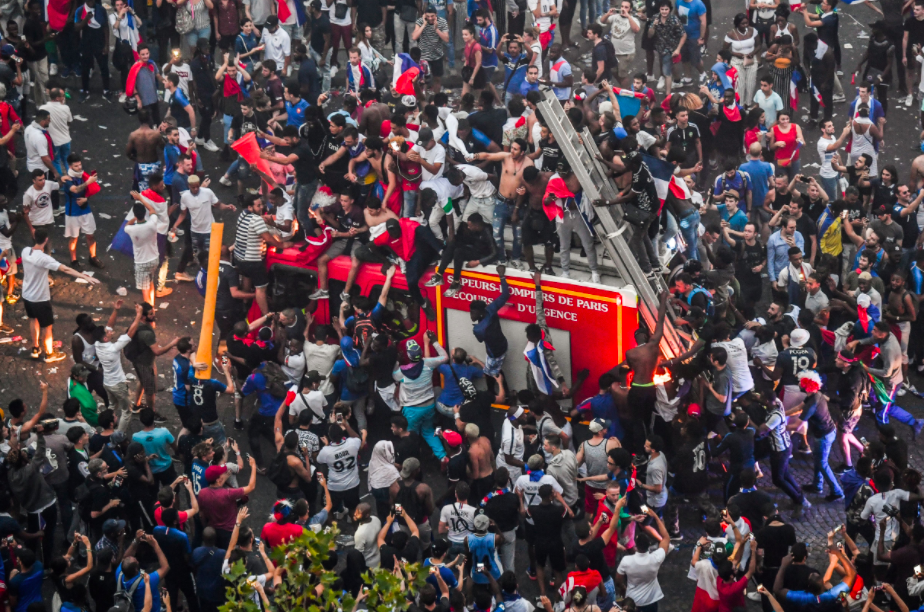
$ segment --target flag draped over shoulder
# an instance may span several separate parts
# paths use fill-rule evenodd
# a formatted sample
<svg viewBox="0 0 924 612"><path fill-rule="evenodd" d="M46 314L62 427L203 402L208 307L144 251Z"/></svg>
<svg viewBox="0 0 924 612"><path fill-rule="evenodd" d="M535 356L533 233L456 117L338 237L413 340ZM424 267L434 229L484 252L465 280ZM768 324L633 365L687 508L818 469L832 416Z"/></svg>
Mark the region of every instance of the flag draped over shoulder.
<svg viewBox="0 0 924 612"><path fill-rule="evenodd" d="M841 217L833 212L830 207L826 207L824 211L818 218L817 223L819 245L823 253L838 256L842 253L843 247L841 233L842 221Z"/></svg>

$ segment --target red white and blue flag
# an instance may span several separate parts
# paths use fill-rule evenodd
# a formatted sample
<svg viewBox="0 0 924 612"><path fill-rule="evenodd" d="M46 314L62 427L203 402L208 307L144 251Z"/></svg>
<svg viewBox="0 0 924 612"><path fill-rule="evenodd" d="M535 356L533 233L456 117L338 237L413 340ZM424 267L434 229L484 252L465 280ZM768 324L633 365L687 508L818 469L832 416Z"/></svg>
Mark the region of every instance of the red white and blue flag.
<svg viewBox="0 0 924 612"><path fill-rule="evenodd" d="M285 24L292 14L292 10L290 9L286 0L278 0L277 5L277 15L280 23ZM295 0L293 3L297 20L297 24L300 26L304 24L307 20L303 5L300 0Z"/></svg>
<svg viewBox="0 0 924 612"><path fill-rule="evenodd" d="M813 85L812 88L812 93L821 108L825 107L822 97L817 87Z"/></svg>
<svg viewBox="0 0 924 612"><path fill-rule="evenodd" d="M681 200L691 199L691 194L687 186L682 179L674 175L675 166L665 161L650 155L642 153L642 159L646 164L654 180L659 199L662 207L669 194Z"/></svg>

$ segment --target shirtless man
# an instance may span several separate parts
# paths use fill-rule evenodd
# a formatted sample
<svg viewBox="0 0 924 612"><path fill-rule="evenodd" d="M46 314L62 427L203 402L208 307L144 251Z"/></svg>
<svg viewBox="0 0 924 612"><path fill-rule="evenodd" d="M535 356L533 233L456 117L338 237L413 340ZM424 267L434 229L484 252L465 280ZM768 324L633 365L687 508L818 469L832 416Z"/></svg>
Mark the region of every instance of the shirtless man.
<svg viewBox="0 0 924 612"><path fill-rule="evenodd" d="M358 130L367 137L376 136L386 138L389 134L381 134L382 123L387 120L390 120L391 112L388 105L377 101L375 91L371 89L363 89L360 93L360 102L363 107L362 113L359 122Z"/></svg>
<svg viewBox="0 0 924 612"><path fill-rule="evenodd" d="M479 499L485 496L492 490L494 482L494 454L490 440L486 437L480 435L479 427L473 423L467 423L464 429L465 438L468 444L468 468L472 495L472 499Z"/></svg>
<svg viewBox="0 0 924 612"><path fill-rule="evenodd" d="M641 327L636 333L637 346L626 352L625 361L634 374L632 383L627 396L628 405L633 416L631 429L626 432L624 444L631 453L639 453L645 442L645 433L642 423L648 423L654 410L657 396L653 381L653 377L659 363L660 353L660 342L663 336L664 323L668 306L669 293L663 291L660 298L658 318L653 334L647 338Z"/></svg>
<svg viewBox="0 0 924 612"><path fill-rule="evenodd" d="M904 272L896 272L892 274L890 282L890 290L888 294L888 303L882 317L888 322L897 326L901 333L900 342L902 353L902 372L904 381L908 381L907 375L908 363L908 349L911 327L917 316L917 309L912 294L907 290L905 284L906 280ZM898 395L905 395L908 382L899 390Z"/></svg>
<svg viewBox="0 0 924 612"><path fill-rule="evenodd" d="M370 237L373 240L385 231L385 223L390 219L398 219L397 215L391 210L383 205L382 201L375 197L371 197L367 200L364 212L364 217L366 225L369 229Z"/></svg>
<svg viewBox="0 0 924 612"><path fill-rule="evenodd" d="M545 253L545 265L542 270L547 273L553 273L552 266L552 261L554 245L552 241L555 234L555 226L548 218L543 207L543 199L545 195L547 185L554 173L550 172L542 172L534 167L524 173L522 184L517 190L518 198L517 205L512 222L517 227L521 214L525 217L524 227L529 223L528 234L528 240L524 240L524 252L529 271L537 271L533 246L535 244L543 244ZM538 229L532 226L534 222Z"/></svg>
<svg viewBox="0 0 924 612"><path fill-rule="evenodd" d="M162 165L164 141L159 130L150 127L150 112L143 108L138 111L140 127L131 133L126 146L125 153L128 158L135 162L134 175L134 190L140 192L149 188L148 181L148 176L162 171Z"/></svg>
<svg viewBox="0 0 924 612"><path fill-rule="evenodd" d="M487 153L474 153L474 161L502 161L502 172L498 191L496 195L495 216L501 222L494 225L494 239L497 247L498 259L498 264L507 265L507 258L504 242L504 229L506 224L510 223L513 229L513 241L511 266L520 269L521 265L519 260L521 252L520 237L520 230L516 218L516 202L519 194L518 190L523 182L523 172L525 168L534 167L533 161L525 155L527 144L525 140L518 138L513 141L509 152Z"/></svg>

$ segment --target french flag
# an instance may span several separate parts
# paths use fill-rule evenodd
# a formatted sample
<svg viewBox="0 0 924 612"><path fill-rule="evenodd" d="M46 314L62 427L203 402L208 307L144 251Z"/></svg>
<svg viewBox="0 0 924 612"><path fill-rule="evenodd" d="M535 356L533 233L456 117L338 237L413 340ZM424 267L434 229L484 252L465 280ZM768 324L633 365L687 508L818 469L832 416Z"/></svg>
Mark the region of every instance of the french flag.
<svg viewBox="0 0 924 612"><path fill-rule="evenodd" d="M822 97L819 91L816 86L812 85L812 91L813 95L821 108L825 107Z"/></svg>
<svg viewBox="0 0 924 612"><path fill-rule="evenodd" d="M798 94L798 85L801 80L801 74L797 72L793 72L791 79L790 88L790 107L794 110L798 108L799 95Z"/></svg>
<svg viewBox="0 0 924 612"><path fill-rule="evenodd" d="M277 14L280 23L284 23L291 17L292 13L286 0L278 0L277 7L278 7ZM297 24L300 26L304 24L307 20L303 5L300 0L295 0L293 3L297 20Z"/></svg>
<svg viewBox="0 0 924 612"><path fill-rule="evenodd" d="M682 200L688 200L692 197L690 192L683 180L674 175L674 166L668 162L642 152L642 158L652 175L662 208L670 193L676 198Z"/></svg>

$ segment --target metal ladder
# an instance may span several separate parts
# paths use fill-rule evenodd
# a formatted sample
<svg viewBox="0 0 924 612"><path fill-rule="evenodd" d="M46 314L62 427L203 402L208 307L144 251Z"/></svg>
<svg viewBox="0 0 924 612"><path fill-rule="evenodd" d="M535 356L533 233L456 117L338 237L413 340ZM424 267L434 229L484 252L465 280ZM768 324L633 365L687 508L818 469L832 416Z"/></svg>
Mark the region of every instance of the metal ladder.
<svg viewBox="0 0 924 612"><path fill-rule="evenodd" d="M544 93L545 98L537 106L583 188L583 198L611 200L620 193L614 181L607 176L607 169L597 158L599 151L592 136L586 126L581 136L576 132L553 91L547 88ZM634 228L622 221L622 208L617 206L595 208L597 229L605 249L623 281L633 285L639 297L639 310L649 329L654 330L658 318L659 294L669 289L661 275L655 275L655 279L649 279L641 269L627 242ZM674 326L676 314L669 305L661 346L662 353L669 358L676 357L686 351L686 344Z"/></svg>

